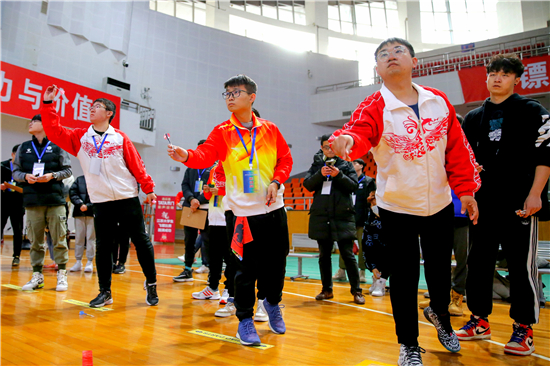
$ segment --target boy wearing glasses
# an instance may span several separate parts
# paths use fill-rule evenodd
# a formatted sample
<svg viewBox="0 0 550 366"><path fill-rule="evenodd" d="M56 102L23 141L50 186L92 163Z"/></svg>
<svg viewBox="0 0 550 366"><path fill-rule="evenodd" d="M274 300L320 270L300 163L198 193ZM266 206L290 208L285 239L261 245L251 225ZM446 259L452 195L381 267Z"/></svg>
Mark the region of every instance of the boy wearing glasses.
<svg viewBox="0 0 550 366"><path fill-rule="evenodd" d="M380 44L375 53L377 71L384 82L381 90L368 97L358 106L348 123L331 137L332 147L337 155L349 160L364 156L371 148L378 167L376 199L381 219L384 223L383 234L388 251L392 253L390 270L391 288L390 294L400 351L398 365L422 365L421 353L426 352L418 346L418 323L417 304L420 255L418 241L420 235L426 279L431 297L431 305L424 310L424 315L437 329L439 341L448 351L457 352L461 349L458 339L451 326L448 308L451 284L450 279L454 213L451 194L452 187L462 203L462 213L467 210L475 225L478 216L477 205L473 196L481 184L475 165L474 155L459 125L454 108L443 93L435 89L417 85L412 82L412 70L417 64L413 48L408 41L391 37Z"/></svg>
<svg viewBox="0 0 550 366"><path fill-rule="evenodd" d="M116 105L109 100L102 98L95 100L90 108L90 120L93 124L88 128L78 128L70 130L61 126L59 117L52 102L57 92L56 85L46 88L42 110L45 130L58 145L79 159L85 175L90 199L94 206L96 238L96 263L100 292L98 296L90 302L90 307L100 307L114 303L111 294L112 250L116 240L117 224L129 234L135 247L140 265L146 278L143 288L147 290L146 303L152 306L159 304L156 288L156 272L153 247L148 235L145 230L143 215L138 197L138 183L151 202L156 199L153 180L146 172L142 159L129 138L120 130L113 128L110 124L116 112Z"/></svg>
<svg viewBox="0 0 550 366"><path fill-rule="evenodd" d="M285 269L289 246L287 218L283 203L284 181L288 178L293 163L289 147L276 125L269 121L256 117L252 112L252 105L256 98L257 83L245 75L238 75L225 82L223 95L228 109L232 114L230 119L215 127L205 142L194 150L187 150L169 144L168 153L171 158L195 169L210 167L217 159L222 163L226 177L226 194L223 201L224 207L233 211L235 228L232 249L237 253L234 302L239 323L237 335L242 345L260 345L260 340L253 323L256 281L261 282L265 298L262 305L269 318L268 323L271 330L280 335L287 331L279 306L284 285Z"/></svg>

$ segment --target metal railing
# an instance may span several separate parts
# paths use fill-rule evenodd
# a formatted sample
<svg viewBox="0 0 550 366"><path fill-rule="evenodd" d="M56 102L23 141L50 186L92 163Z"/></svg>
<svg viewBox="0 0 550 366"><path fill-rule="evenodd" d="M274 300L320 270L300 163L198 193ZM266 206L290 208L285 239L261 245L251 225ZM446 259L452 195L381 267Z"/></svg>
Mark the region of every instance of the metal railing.
<svg viewBox="0 0 550 366"><path fill-rule="evenodd" d="M362 86L361 80L353 80L355 81L351 81L334 84L323 86L317 87L316 90L316 94L324 92L328 92L342 90L359 87Z"/></svg>
<svg viewBox="0 0 550 366"><path fill-rule="evenodd" d="M121 109L127 110L136 113L140 114L140 128L150 131L154 131L154 124L156 113L157 112L153 109L128 100L123 99L121 102Z"/></svg>

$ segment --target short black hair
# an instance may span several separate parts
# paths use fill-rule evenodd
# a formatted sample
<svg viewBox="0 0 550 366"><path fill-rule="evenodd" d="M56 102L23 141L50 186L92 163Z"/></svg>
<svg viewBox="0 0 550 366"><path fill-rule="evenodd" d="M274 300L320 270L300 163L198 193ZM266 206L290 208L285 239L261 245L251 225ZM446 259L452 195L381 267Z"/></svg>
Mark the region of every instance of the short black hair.
<svg viewBox="0 0 550 366"><path fill-rule="evenodd" d="M462 126L464 122L464 118L459 114L457 112L456 116L460 124L460 126Z"/></svg>
<svg viewBox="0 0 550 366"><path fill-rule="evenodd" d="M514 73L517 77L521 77L524 71L524 66L521 61L516 54L512 53L508 53L506 54L498 54L493 56L490 61L486 68L487 73L494 72Z"/></svg>
<svg viewBox="0 0 550 366"><path fill-rule="evenodd" d="M39 120L37 121L42 121L41 116L42 115L38 114L34 116L33 116L31 120L32 121Z"/></svg>
<svg viewBox="0 0 550 366"><path fill-rule="evenodd" d="M205 143L206 141L206 139L203 139L198 142L198 146L199 146Z"/></svg>
<svg viewBox="0 0 550 366"><path fill-rule="evenodd" d="M366 165L365 162L361 159L357 159L353 160L353 163L357 163L361 165L362 165L363 169Z"/></svg>
<svg viewBox="0 0 550 366"><path fill-rule="evenodd" d="M252 112L257 116L255 117L261 118L259 111L255 108L252 108Z"/></svg>
<svg viewBox="0 0 550 366"><path fill-rule="evenodd" d="M326 134L322 136L321 135L321 139L320 143L322 147L324 141L328 141L330 139L331 135L332 134Z"/></svg>
<svg viewBox="0 0 550 366"><path fill-rule="evenodd" d="M375 58L375 62L377 59L377 57L380 50L385 46L392 43L397 43L406 46L410 53L411 57L415 57L415 52L413 47L410 42L404 39L396 37L392 37L383 41L377 48L374 54Z"/></svg>
<svg viewBox="0 0 550 366"><path fill-rule="evenodd" d="M111 101L105 98L99 98L95 100L94 100L92 104L92 105L96 103L96 102L103 103L105 106L107 111L109 111L113 112L113 113L109 120L109 124L112 121L116 114L116 105Z"/></svg>
<svg viewBox="0 0 550 366"><path fill-rule="evenodd" d="M231 86L235 86L244 85L246 90L249 94L255 94L257 91L257 85L254 80L253 80L249 77L243 74L239 74L227 80L224 84L224 88L226 89Z"/></svg>
<svg viewBox="0 0 550 366"><path fill-rule="evenodd" d="M21 144L19 144L15 145L12 149L12 153L16 153L20 145Z"/></svg>

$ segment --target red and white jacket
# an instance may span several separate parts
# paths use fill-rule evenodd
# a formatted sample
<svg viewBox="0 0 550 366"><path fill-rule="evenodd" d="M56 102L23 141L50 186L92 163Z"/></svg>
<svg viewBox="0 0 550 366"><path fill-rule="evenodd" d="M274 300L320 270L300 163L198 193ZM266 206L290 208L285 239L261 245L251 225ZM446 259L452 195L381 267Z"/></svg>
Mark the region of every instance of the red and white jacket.
<svg viewBox="0 0 550 366"><path fill-rule="evenodd" d="M350 157L356 159L364 155L371 149L377 165L377 205L392 212L423 216L430 216L437 213L452 202L451 187L459 197L466 195L472 195L480 188L481 180L475 168L475 157L456 117L456 112L443 92L435 89L412 84L417 91L420 121L411 107L398 100L389 89L384 86L377 92L366 98L353 113L349 122L340 130L336 131L330 141L342 134L351 135L355 141Z"/></svg>
<svg viewBox="0 0 550 366"><path fill-rule="evenodd" d="M107 136L99 155L96 150L93 138L99 147L104 137L96 133L92 127L70 130L60 125L60 118L56 113L54 104L45 102L42 106L41 112L43 127L49 139L64 150L78 158L81 164L86 180L88 192L92 203L98 203L138 197L138 182L145 194L153 193L155 186L153 180L147 173L143 162L139 154L129 138L121 131L110 126L106 132ZM89 173L90 163L93 156L101 159L100 175Z"/></svg>

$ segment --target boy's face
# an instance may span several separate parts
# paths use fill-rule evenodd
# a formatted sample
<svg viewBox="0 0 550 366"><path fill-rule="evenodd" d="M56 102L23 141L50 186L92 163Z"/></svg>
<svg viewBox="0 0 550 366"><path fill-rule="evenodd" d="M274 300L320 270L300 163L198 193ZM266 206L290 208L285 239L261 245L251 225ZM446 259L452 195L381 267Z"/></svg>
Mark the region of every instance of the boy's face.
<svg viewBox="0 0 550 366"><path fill-rule="evenodd" d="M502 71L493 71L489 72L487 79L487 88L491 95L507 95L513 93L514 86L520 82L520 78L513 73L507 73L501 70Z"/></svg>
<svg viewBox="0 0 550 366"><path fill-rule="evenodd" d="M92 123L108 121L112 115L114 113L113 112L106 110L106 107L103 103L99 102L95 102L90 108L90 120Z"/></svg>
<svg viewBox="0 0 550 366"><path fill-rule="evenodd" d="M238 113L242 111L251 110L252 104L255 100L257 94L249 94L243 84L238 86L230 86L226 88L226 92L233 92L226 100L225 98L227 108L230 112L234 113ZM239 96L235 96L236 93Z"/></svg>
<svg viewBox="0 0 550 366"><path fill-rule="evenodd" d="M417 65L418 61L416 57L412 57L407 47L398 43L388 43L381 48L377 55L376 69L379 76L384 80L397 76L408 76L412 75L412 69Z"/></svg>
<svg viewBox="0 0 550 366"><path fill-rule="evenodd" d="M362 174L363 169L363 165L361 165L361 164L357 162L354 162L352 163L355 170L357 174L358 175Z"/></svg>
<svg viewBox="0 0 550 366"><path fill-rule="evenodd" d="M44 131L43 126L41 121L37 120L31 120L29 123L29 133L33 135L40 133Z"/></svg>
<svg viewBox="0 0 550 366"><path fill-rule="evenodd" d="M327 141L323 141L321 148L322 147L323 154L328 158L332 158L336 155L335 154L331 148L329 142Z"/></svg>

